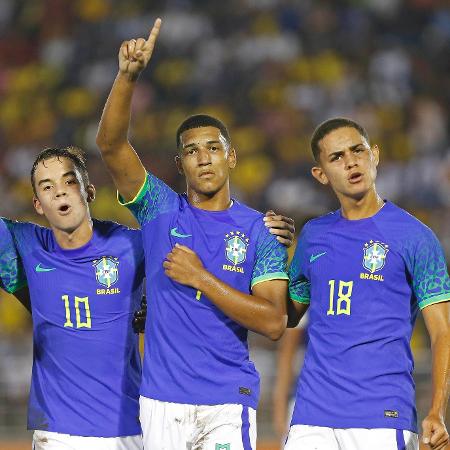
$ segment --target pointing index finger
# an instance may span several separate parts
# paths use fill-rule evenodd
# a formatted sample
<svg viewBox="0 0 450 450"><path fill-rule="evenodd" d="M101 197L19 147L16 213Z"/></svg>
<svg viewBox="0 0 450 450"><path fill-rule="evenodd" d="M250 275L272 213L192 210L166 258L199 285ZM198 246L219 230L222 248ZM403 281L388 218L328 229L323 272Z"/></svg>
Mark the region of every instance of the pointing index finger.
<svg viewBox="0 0 450 450"><path fill-rule="evenodd" d="M161 18L157 18L154 23L152 30L150 32L149 36L147 40L147 43L151 44L155 44L154 43L159 33L162 21Z"/></svg>

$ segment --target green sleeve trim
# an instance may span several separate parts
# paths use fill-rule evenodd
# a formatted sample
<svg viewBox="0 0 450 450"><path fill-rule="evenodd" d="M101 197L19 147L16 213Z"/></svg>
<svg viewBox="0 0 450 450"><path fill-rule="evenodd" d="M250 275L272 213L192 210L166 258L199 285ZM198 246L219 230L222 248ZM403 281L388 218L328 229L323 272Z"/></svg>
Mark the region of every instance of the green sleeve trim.
<svg viewBox="0 0 450 450"><path fill-rule="evenodd" d="M305 297L300 297L294 294L290 294L291 301L292 300L296 302L309 305L310 303L310 299Z"/></svg>
<svg viewBox="0 0 450 450"><path fill-rule="evenodd" d="M267 274L259 276L252 280L251 285L252 289L256 284L263 282L274 280L289 280L288 275L284 272L274 272L276 273Z"/></svg>
<svg viewBox="0 0 450 450"><path fill-rule="evenodd" d="M419 303L419 307L421 310L430 305L437 303L445 302L450 301L450 293L446 293L440 295L429 298L420 302Z"/></svg>
<svg viewBox="0 0 450 450"><path fill-rule="evenodd" d="M5 287L5 289L8 293L13 294L19 290L27 286L28 285L26 280L22 281L23 282L18 283L11 288L9 288L9 289Z"/></svg>
<svg viewBox="0 0 450 450"><path fill-rule="evenodd" d="M117 192L117 199L119 204L123 206L127 206L138 202L142 199L145 194L148 177L148 172L142 185L136 195L133 199L127 202L125 202L123 198L120 194L121 193Z"/></svg>

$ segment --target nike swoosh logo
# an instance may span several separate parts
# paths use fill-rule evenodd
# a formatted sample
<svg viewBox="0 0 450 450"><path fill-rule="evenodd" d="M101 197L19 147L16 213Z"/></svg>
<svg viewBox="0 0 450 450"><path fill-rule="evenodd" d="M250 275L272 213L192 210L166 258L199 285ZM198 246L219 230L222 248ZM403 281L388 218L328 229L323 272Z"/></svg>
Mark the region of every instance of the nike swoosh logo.
<svg viewBox="0 0 450 450"><path fill-rule="evenodd" d="M311 255L310 258L310 263L313 262L317 259L326 254L328 252L324 252L320 253L316 255Z"/></svg>
<svg viewBox="0 0 450 450"><path fill-rule="evenodd" d="M57 269L55 268L49 268L41 267L41 263L40 263L35 267L35 271L39 273L42 272L47 272L52 271Z"/></svg>
<svg viewBox="0 0 450 450"><path fill-rule="evenodd" d="M175 237L182 238L187 238L193 236L190 234L181 234L177 232L177 227L175 227L171 229L170 234Z"/></svg>

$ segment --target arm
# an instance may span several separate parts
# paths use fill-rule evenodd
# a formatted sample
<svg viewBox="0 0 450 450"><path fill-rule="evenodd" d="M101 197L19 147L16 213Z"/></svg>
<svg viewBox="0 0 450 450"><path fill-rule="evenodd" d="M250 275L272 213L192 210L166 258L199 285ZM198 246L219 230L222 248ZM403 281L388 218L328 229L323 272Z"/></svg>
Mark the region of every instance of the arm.
<svg viewBox="0 0 450 450"><path fill-rule="evenodd" d="M295 235L295 224L293 219L282 215L277 215L274 211L270 210L266 212L264 219L263 217L265 226L268 228L271 234L275 235L277 240L288 248L292 246L294 241Z"/></svg>
<svg viewBox="0 0 450 450"><path fill-rule="evenodd" d="M287 319L285 300L287 295L287 280L272 280L256 284L252 290L252 294L246 294L228 285L206 270L197 255L189 248L177 244L168 255L164 265L166 275L175 281L192 287L208 297L211 301L229 317L246 328L274 340L280 339L286 327Z"/></svg>
<svg viewBox="0 0 450 450"><path fill-rule="evenodd" d="M277 354L277 368L275 385L272 398L273 404L273 422L276 433L281 440L286 434L289 425L287 416L289 397L295 376L294 371L294 367L295 357L298 350L299 343L303 335L303 328L297 328L286 331L280 342Z"/></svg>
<svg viewBox="0 0 450 450"><path fill-rule="evenodd" d="M436 450L440 450L444 448L449 441L449 435L445 425L445 418L449 394L450 374L450 302L437 303L427 306L422 310L426 326L430 336L432 353L432 403L428 414L422 422L423 434L423 443L428 444L431 449Z"/></svg>
<svg viewBox="0 0 450 450"><path fill-rule="evenodd" d="M119 61L119 71L115 80L101 117L96 141L104 161L110 173L119 192L125 201L129 201L134 198L145 181L146 171L135 151L128 140L128 134L131 112L131 102L137 79L140 73L147 65L151 57L161 24L161 20L157 19L147 40L140 38L136 40L125 41L121 46L118 57Z"/></svg>

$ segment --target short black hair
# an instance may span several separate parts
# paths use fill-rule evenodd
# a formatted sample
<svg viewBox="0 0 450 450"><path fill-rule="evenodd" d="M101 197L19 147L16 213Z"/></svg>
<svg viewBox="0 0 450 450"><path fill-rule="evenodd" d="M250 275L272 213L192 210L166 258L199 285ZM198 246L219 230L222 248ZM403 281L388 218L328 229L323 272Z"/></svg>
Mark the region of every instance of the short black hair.
<svg viewBox="0 0 450 450"><path fill-rule="evenodd" d="M181 144L181 134L185 131L195 128L208 127L210 126L219 129L221 134L226 140L228 144L231 144L231 141L228 130L224 123L218 119L212 116L205 114L197 114L188 117L181 123L177 130L176 136L176 140L177 148L180 148Z"/></svg>
<svg viewBox="0 0 450 450"><path fill-rule="evenodd" d="M89 180L86 162L86 158L84 153L79 147L72 146L61 148L46 148L38 154L33 164L31 171L31 182L34 194L37 195L35 184L35 172L39 163L52 158L66 158L72 161L75 167L80 173L85 186L89 185Z"/></svg>
<svg viewBox="0 0 450 450"><path fill-rule="evenodd" d="M310 143L312 153L315 161L319 162L320 150L319 142L327 135L331 132L337 129L345 127L350 127L355 129L369 142L368 132L361 125L351 119L340 117L335 118L329 119L323 122L317 127L313 133Z"/></svg>

